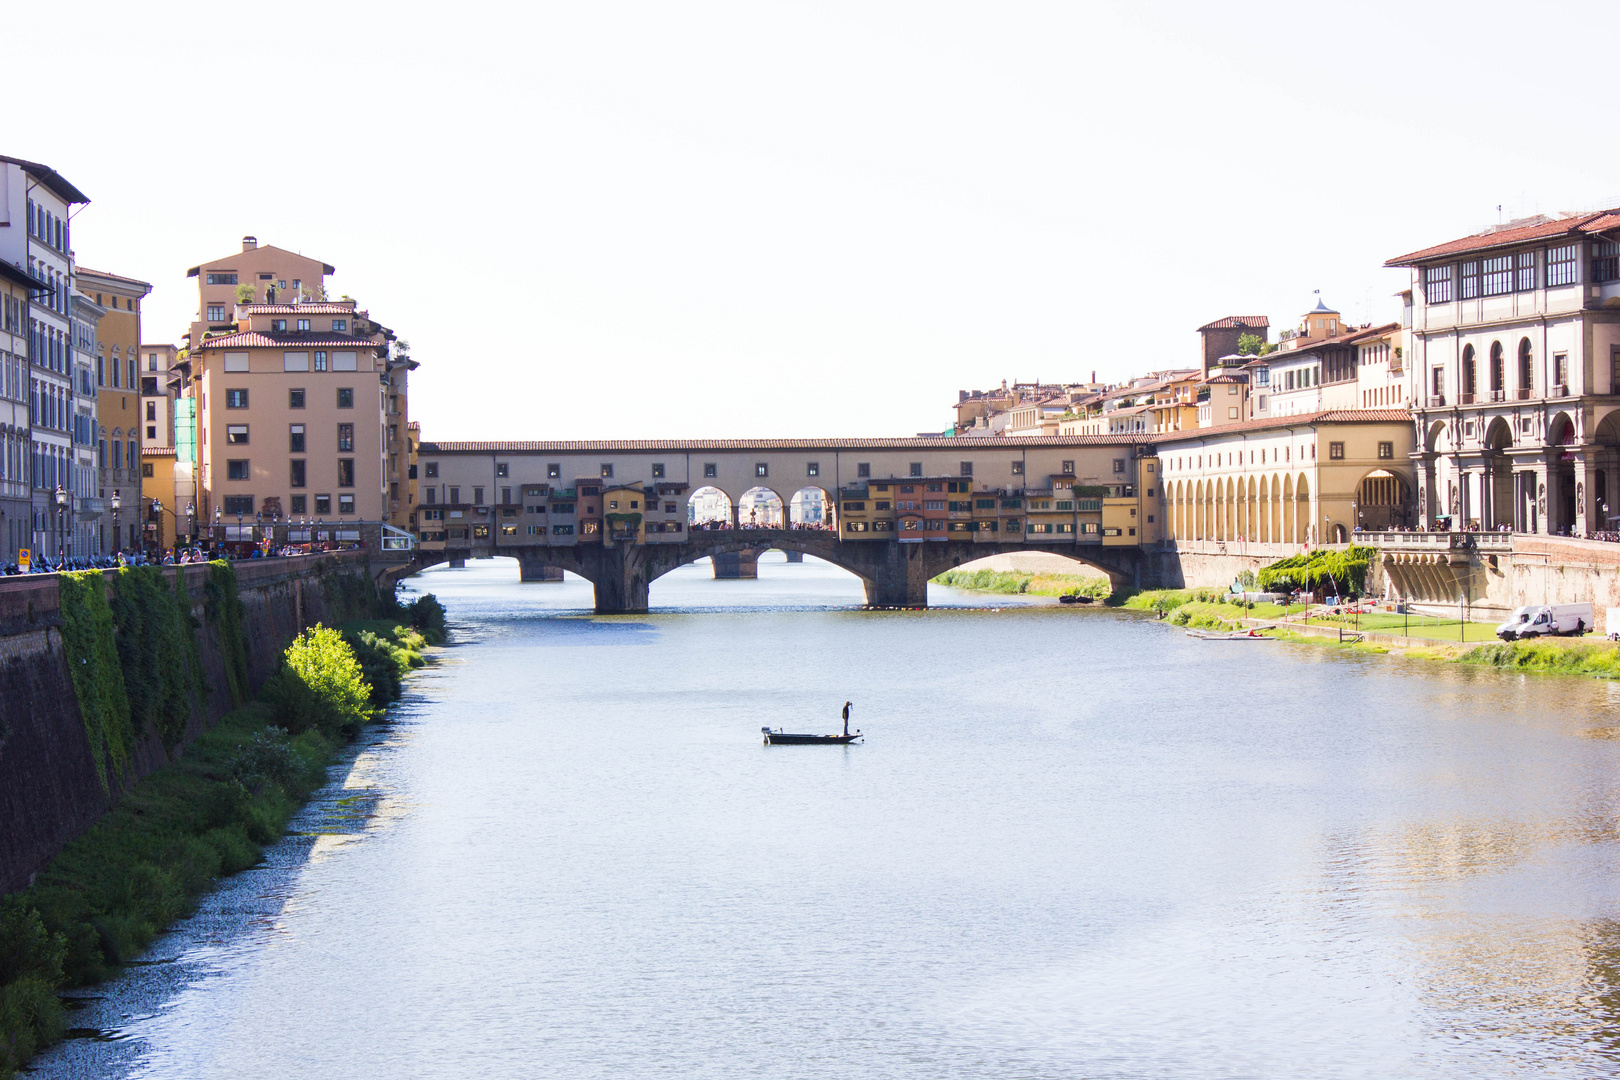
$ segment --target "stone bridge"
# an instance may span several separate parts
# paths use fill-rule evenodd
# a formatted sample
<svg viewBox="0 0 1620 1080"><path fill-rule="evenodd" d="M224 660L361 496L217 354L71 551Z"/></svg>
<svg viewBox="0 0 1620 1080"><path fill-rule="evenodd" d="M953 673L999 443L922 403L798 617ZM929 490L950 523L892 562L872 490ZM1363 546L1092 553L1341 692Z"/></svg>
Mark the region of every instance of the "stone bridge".
<svg viewBox="0 0 1620 1080"><path fill-rule="evenodd" d="M763 529L692 531L683 542L648 545L625 540L574 546L517 545L503 544L418 552L413 560L390 571L401 578L441 562L459 564L467 558L502 556L518 559L523 580L540 580L546 568L573 572L594 584L595 610L600 614L646 613L651 582L681 566L703 558L732 553L756 552L771 548L813 556L843 568L862 580L868 604L881 607L927 607L927 582L947 570L987 556L1012 552L1049 552L1082 562L1107 574L1117 587L1153 585L1155 563L1136 547L1104 547L1099 544L1062 544L1014 543L999 545L965 541L880 541L844 542L831 530Z"/></svg>

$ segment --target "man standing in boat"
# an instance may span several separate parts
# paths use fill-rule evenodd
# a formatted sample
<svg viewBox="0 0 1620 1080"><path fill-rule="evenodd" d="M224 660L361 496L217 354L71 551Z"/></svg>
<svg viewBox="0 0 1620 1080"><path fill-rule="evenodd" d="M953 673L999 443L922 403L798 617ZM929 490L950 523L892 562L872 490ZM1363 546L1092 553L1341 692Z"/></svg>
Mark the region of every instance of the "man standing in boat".
<svg viewBox="0 0 1620 1080"><path fill-rule="evenodd" d="M849 735L849 726L848 728L850 710L852 702L846 701L842 711L843 727L843 734L846 739Z"/></svg>

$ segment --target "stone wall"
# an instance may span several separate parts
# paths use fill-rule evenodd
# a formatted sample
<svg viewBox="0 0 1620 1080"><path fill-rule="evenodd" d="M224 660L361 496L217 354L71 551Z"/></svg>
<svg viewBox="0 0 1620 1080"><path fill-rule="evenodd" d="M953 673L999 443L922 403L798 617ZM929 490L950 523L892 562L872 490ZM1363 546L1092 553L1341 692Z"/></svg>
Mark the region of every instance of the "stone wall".
<svg viewBox="0 0 1620 1080"><path fill-rule="evenodd" d="M93 824L131 785L171 759L157 735L147 731L134 752L129 772L109 794L102 790L63 651L55 575L0 578L0 895L22 887L68 841ZM303 627L334 619L322 592L322 577L368 574L365 558L352 552L287 559L239 562L236 567L251 685L256 688L279 668L283 649ZM186 573L187 592L200 623L199 638L208 695L192 716L174 755L232 708L217 630L204 619L206 566L169 568L165 574Z"/></svg>

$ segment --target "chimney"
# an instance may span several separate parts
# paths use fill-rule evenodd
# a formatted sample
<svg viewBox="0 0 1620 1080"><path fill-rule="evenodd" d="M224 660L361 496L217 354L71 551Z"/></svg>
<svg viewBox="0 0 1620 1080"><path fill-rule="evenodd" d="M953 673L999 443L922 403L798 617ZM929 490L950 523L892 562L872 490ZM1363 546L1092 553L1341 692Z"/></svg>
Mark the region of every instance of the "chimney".
<svg viewBox="0 0 1620 1080"><path fill-rule="evenodd" d="M256 249L258 242L256 237L251 235L245 235L242 240L242 250L245 252Z"/></svg>

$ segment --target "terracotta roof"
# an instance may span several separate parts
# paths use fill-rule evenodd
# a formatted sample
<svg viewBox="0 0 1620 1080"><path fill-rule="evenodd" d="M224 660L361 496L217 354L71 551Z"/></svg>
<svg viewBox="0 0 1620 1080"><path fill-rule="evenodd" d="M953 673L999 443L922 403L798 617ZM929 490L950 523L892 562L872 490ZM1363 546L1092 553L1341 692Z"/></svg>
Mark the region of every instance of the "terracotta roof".
<svg viewBox="0 0 1620 1080"><path fill-rule="evenodd" d="M1249 382L1247 376L1236 374L1224 374L1210 377L1205 382L1212 383L1236 383L1241 384Z"/></svg>
<svg viewBox="0 0 1620 1080"><path fill-rule="evenodd" d="M92 269L79 265L75 267L75 277L91 276L98 277L144 290L147 294L151 292L152 285L144 281L117 274Z"/></svg>
<svg viewBox="0 0 1620 1080"><path fill-rule="evenodd" d="M710 439L684 440L491 441L422 441L419 446L419 454L452 453L586 453L609 452L690 451L895 450L1011 449L1103 445L1128 445L1151 441L1144 435L1101 435L1097 436L1038 436L903 438Z"/></svg>
<svg viewBox="0 0 1620 1080"><path fill-rule="evenodd" d="M142 446L140 452L142 456L174 456L176 452L174 447L160 447L154 446L152 447Z"/></svg>
<svg viewBox="0 0 1620 1080"><path fill-rule="evenodd" d="M368 338L330 334L316 334L309 332L272 333L255 331L241 331L207 339L200 344L199 349L262 347L289 347L293 346L334 348L381 349L385 346Z"/></svg>
<svg viewBox="0 0 1620 1080"><path fill-rule="evenodd" d="M1206 324L1198 328L1200 331L1210 329L1251 328L1269 328L1269 318L1265 316L1229 316Z"/></svg>
<svg viewBox="0 0 1620 1080"><path fill-rule="evenodd" d="M1550 219L1539 216L1516 226L1512 223L1505 227L1499 227L1399 256L1386 262L1387 267L1408 267L1446 256L1493 249L1553 238L1578 237L1620 227L1620 208Z"/></svg>
<svg viewBox="0 0 1620 1080"><path fill-rule="evenodd" d="M1155 440L1162 443L1191 441L1227 435L1232 433L1313 426L1324 424L1411 422L1411 414L1403 409L1369 409L1365 410L1330 410L1279 418L1262 418L1226 425L1177 433Z"/></svg>
<svg viewBox="0 0 1620 1080"><path fill-rule="evenodd" d="M351 315L356 313L357 302L352 300L344 302L324 302L293 304L254 304L240 305L238 311L249 314L296 314Z"/></svg>

